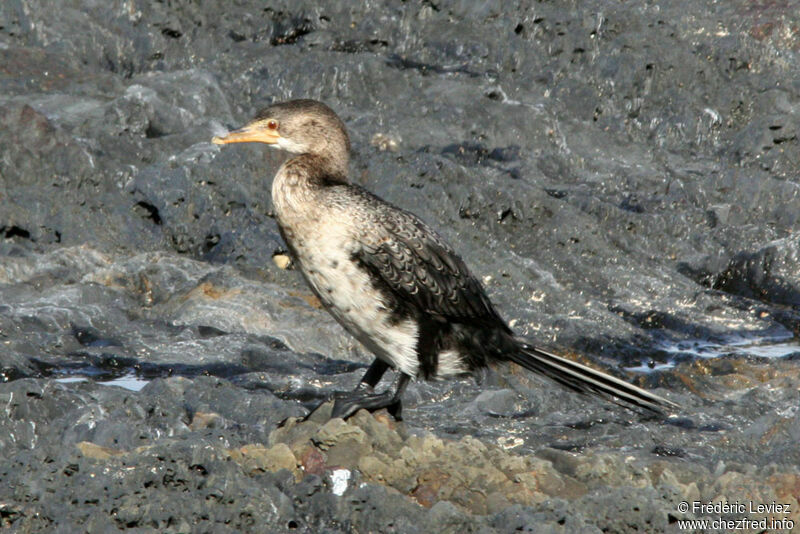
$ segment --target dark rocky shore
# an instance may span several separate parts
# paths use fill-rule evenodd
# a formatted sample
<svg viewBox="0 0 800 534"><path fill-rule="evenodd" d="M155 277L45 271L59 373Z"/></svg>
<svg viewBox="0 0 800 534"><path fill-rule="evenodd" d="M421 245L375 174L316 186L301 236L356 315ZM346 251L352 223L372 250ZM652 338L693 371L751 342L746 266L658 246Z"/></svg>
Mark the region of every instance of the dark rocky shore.
<svg viewBox="0 0 800 534"><path fill-rule="evenodd" d="M193 2L4 0L0 5L0 528L15 532L651 532L674 531L685 518L800 520L800 363L800 184L800 2L788 1L496 3L470 2ZM667 420L650 419L603 401L582 398L511 368L470 380L411 384L400 424L381 413L327 421L323 410L304 423L296 419L328 392L354 386L371 357L333 322L290 267L271 212L269 184L284 155L261 146L215 147L211 135L239 125L272 100L319 98L338 111L352 133L352 180L423 217L455 245L518 333L664 395L684 408ZM705 513L681 509L681 502L787 504L791 512Z"/></svg>

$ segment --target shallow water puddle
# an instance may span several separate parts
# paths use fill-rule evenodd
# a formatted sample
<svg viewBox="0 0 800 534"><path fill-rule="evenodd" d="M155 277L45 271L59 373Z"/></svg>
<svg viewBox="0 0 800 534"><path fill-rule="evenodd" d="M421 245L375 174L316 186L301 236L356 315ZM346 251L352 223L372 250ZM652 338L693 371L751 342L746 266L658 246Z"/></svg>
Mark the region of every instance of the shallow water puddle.
<svg viewBox="0 0 800 534"><path fill-rule="evenodd" d="M689 340L664 343L657 347L665 353L684 356L688 355L706 359L728 356L750 356L762 358L782 358L791 356L796 354L800 355L800 343L791 335L763 336L743 336L737 335L721 342L715 342L704 340ZM644 362L637 366L625 367L626 370L634 372L645 372L663 371L676 366L674 359L664 363Z"/></svg>
<svg viewBox="0 0 800 534"><path fill-rule="evenodd" d="M112 386L118 386L133 391L140 391L143 387L149 383L149 380L140 378L132 373L120 377L109 380L96 380L97 383L101 385ZM75 376L75 375L56 379L56 382L65 383L82 382L91 380L91 378L84 376Z"/></svg>

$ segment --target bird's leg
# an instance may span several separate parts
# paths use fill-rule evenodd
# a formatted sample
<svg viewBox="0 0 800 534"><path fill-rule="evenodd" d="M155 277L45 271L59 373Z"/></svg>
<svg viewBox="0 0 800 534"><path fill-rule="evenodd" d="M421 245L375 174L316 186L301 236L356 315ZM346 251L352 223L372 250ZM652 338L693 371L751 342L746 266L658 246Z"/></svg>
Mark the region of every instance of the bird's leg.
<svg viewBox="0 0 800 534"><path fill-rule="evenodd" d="M355 391L365 391L372 392L390 366L389 364L378 358L375 359L367 370L359 383L356 387Z"/></svg>
<svg viewBox="0 0 800 534"><path fill-rule="evenodd" d="M335 401L331 416L333 418L337 417L348 418L361 409L365 409L371 412L386 408L393 417L398 421L402 420L402 406L401 399L410 379L409 375L399 372L393 384L386 390L380 393L372 393L369 389L357 390L353 392L358 394L345 397L337 397Z"/></svg>

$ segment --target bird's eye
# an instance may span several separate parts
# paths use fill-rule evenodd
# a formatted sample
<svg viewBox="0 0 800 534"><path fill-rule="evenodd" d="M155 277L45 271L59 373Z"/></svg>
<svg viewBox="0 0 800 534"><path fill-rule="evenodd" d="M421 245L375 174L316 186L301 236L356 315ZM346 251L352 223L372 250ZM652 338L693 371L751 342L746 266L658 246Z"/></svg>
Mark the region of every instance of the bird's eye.
<svg viewBox="0 0 800 534"><path fill-rule="evenodd" d="M278 123L276 120L272 119L267 122L267 127L271 130L276 130L278 127Z"/></svg>

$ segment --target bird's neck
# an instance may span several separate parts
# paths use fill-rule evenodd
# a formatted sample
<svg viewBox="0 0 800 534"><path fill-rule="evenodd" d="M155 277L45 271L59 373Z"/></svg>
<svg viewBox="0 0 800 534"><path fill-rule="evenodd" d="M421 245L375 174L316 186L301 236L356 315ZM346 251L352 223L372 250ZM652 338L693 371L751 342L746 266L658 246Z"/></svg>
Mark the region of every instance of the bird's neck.
<svg viewBox="0 0 800 534"><path fill-rule="evenodd" d="M288 160L280 167L272 183L272 198L278 221L282 226L289 227L300 223L306 219L313 219L318 217L319 204L324 196L324 190L330 187L347 183L346 172L346 162L333 162L326 158L311 154L303 154Z"/></svg>
<svg viewBox="0 0 800 534"><path fill-rule="evenodd" d="M322 187L347 183L349 157L345 153L345 157L336 157L328 155L305 153L290 159L282 166L281 171L288 171L288 177L299 186L314 187Z"/></svg>

